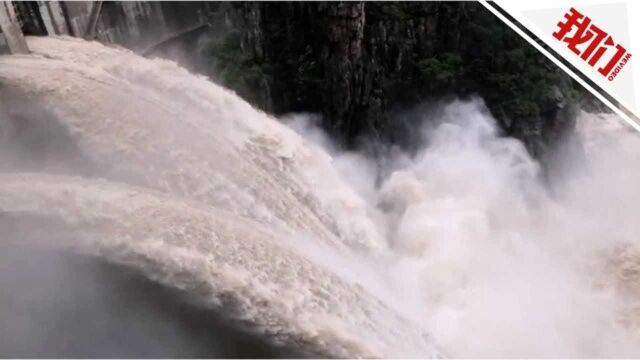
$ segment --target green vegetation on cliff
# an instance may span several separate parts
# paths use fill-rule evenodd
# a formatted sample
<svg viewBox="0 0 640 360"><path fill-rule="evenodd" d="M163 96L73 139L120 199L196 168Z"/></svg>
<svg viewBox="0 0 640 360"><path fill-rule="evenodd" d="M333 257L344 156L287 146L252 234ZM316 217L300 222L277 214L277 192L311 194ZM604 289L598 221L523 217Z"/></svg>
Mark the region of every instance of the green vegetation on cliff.
<svg viewBox="0 0 640 360"><path fill-rule="evenodd" d="M562 134L574 126L573 105L581 93L570 78L478 3L457 2L240 2L221 3L212 14L212 31L200 52L208 59L204 71L261 108L277 114L302 111L322 113L326 129L347 146L354 146L361 135L410 146L416 124L401 119L401 112L425 102L453 96L464 97L477 95L483 98L507 135L521 139L533 155L543 157Z"/></svg>

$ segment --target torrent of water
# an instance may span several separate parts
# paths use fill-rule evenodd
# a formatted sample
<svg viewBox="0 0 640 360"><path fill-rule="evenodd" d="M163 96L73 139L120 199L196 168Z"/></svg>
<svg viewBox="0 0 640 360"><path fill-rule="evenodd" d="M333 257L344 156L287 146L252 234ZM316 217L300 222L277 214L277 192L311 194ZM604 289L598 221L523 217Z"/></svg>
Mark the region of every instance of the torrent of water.
<svg viewBox="0 0 640 360"><path fill-rule="evenodd" d="M224 308L227 315L284 344L294 344L328 356L639 356L635 281L640 278L635 253L640 225L633 219L640 208L640 192L633 190L640 173L628 164L640 153L640 140L610 115L581 114L577 136L586 156L567 155L553 185L543 183L540 168L518 141L502 137L480 100L454 102L436 110L438 121L425 130L425 147L415 155L391 154L383 166L360 154L339 152L317 129L310 128L301 114L289 120L291 128L257 110L231 92L168 61L144 59L127 50L67 37L29 38L32 54L0 57L0 116L0 225L10 241L71 250L139 271L151 280L184 292L207 308Z"/></svg>

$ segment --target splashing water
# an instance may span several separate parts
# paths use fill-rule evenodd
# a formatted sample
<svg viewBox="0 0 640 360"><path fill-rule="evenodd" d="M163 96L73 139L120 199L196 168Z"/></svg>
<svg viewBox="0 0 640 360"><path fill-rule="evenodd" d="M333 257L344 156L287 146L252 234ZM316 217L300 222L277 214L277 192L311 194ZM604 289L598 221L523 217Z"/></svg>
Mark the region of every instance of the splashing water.
<svg viewBox="0 0 640 360"><path fill-rule="evenodd" d="M29 103L0 99L5 114L0 123L0 227L13 240L94 255L137 270L153 280L181 290L208 307L223 307L236 320L248 323L277 341L305 346L328 356L639 356L636 303L640 273L634 250L640 225L633 219L640 208L640 192L634 190L640 176L632 161L640 152L640 140L609 115L581 114L578 133L587 155L555 184L553 195L541 181L540 168L518 141L501 137L481 101L453 102L438 112L438 124L425 130L426 146L414 156L396 155L382 167L358 153L339 153L321 133L304 125L304 115L289 120L294 131L239 99L236 95L167 61L143 59L128 51L72 38L29 38L33 54L0 57L0 82ZM44 119L27 124L51 135L51 123L59 124L57 142L36 158L31 147L15 144L25 117Z"/></svg>

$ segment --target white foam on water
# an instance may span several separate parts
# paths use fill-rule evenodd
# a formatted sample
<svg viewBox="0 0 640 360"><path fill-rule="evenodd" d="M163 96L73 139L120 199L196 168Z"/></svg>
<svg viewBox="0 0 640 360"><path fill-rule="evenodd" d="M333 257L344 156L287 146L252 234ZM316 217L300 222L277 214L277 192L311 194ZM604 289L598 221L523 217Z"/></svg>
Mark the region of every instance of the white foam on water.
<svg viewBox="0 0 640 360"><path fill-rule="evenodd" d="M612 115L581 114L578 133L584 144L587 161L569 169L551 193L542 180L540 165L528 155L521 142L501 136L494 121L480 100L450 102L438 115L438 124L425 129L426 145L414 156L402 154L391 159L384 168L361 154L340 152L320 131L304 124L304 114L286 119L295 131L255 109L231 92L164 60L141 58L131 52L71 38L29 38L32 55L0 57L0 81L48 107L69 132L83 154L100 169L99 178L39 173L7 173L0 175L0 209L6 214L52 219L61 245L141 270L152 279L184 290L212 307L231 299L236 306L232 315L283 341L310 346L337 356L505 356L548 357L639 356L637 328L629 325L636 299L619 288L619 274L608 266L619 250L637 247L640 172L633 161L640 153L638 136L617 125Z"/></svg>

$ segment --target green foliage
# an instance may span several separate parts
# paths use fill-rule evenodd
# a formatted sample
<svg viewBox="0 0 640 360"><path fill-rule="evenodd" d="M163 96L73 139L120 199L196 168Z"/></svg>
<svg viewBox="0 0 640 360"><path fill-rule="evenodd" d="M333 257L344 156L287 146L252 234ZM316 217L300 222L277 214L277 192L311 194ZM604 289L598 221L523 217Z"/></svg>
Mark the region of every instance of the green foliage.
<svg viewBox="0 0 640 360"><path fill-rule="evenodd" d="M423 81L428 82L427 86L433 90L444 89L450 89L464 73L464 66L463 61L459 54L448 52L435 57L430 58L418 61L417 67Z"/></svg>

